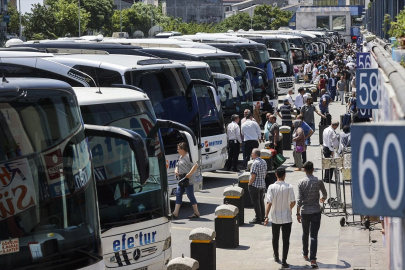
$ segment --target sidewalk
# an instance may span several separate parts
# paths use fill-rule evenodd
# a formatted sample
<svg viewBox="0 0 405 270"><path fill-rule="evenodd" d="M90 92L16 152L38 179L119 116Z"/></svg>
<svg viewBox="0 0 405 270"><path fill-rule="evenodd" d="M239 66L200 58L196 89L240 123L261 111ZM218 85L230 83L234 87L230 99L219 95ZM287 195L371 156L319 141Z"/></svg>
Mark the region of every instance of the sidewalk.
<svg viewBox="0 0 405 270"><path fill-rule="evenodd" d="M380 224L376 225L372 231L367 230L361 225L340 227L340 219L344 216L330 216L322 215L321 227L319 233L317 254L319 269L380 270L388 270L387 257L380 230ZM239 247L235 249L224 249L216 248L217 270L261 270L278 269L282 266L274 262L273 257L271 226L245 224L239 228ZM190 256L188 234L193 228L202 227L214 228L214 216L213 212L216 206L223 203L222 193L225 187L237 182L237 177L235 173L227 173L219 171L204 174L204 190L196 194L200 211L202 215L200 220L190 221L183 218L172 223L173 258L183 255ZM290 269L312 269L309 262L304 261L301 256L302 252L302 246L301 242L302 228L295 218L296 209L293 208L293 222L290 240L290 248L287 261L290 265ZM307 151L307 158L314 163L316 170L314 175L321 179L321 149L319 145L318 126L312 138L312 142ZM287 159L283 166L287 169L286 182L293 185L296 197L298 193L297 187L299 180L305 176L303 172L293 172L294 168L290 167L293 163L292 151L284 151L284 155ZM338 102L333 102L329 109L333 120L339 120L341 114L345 113L345 107ZM245 223L254 218L254 208L245 208ZM191 206L184 205L182 215L191 214ZM327 197L336 197L335 185L331 185L332 195ZM315 114L315 122L319 123L320 117ZM280 240L280 257L282 250L282 245ZM329 194L329 187L326 183L326 187ZM184 202L188 200L184 195ZM259 146L264 148L264 143ZM241 154L239 159L243 159Z"/></svg>

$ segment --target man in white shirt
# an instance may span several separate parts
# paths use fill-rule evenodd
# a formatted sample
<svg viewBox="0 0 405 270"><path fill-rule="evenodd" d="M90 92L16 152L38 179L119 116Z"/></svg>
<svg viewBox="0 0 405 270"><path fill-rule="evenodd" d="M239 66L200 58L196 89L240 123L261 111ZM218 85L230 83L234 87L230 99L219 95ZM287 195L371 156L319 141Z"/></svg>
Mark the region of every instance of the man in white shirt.
<svg viewBox="0 0 405 270"><path fill-rule="evenodd" d="M303 96L305 92L305 89L302 87L301 86L298 90L298 94L295 100L295 106L297 110L298 108L298 114L300 114L300 110L301 108L304 104L304 98Z"/></svg>
<svg viewBox="0 0 405 270"><path fill-rule="evenodd" d="M282 231L283 248L282 261L282 268L288 268L289 266L286 261L289 249L289 242L292 224L292 209L295 205L295 194L292 186L284 181L286 172L284 168L278 168L276 171L277 181L268 188L266 199L267 203L265 213L265 218L264 225L266 226L269 220L268 215L271 209L270 215L272 224L272 233L273 237L272 242L274 254L273 255L276 262L280 263L279 256L279 240L280 228Z"/></svg>
<svg viewBox="0 0 405 270"><path fill-rule="evenodd" d="M288 99L289 104L287 104L291 106L291 109L294 105L294 101L292 97L293 91L293 89L290 89L288 92L288 93L285 98L286 99Z"/></svg>
<svg viewBox="0 0 405 270"><path fill-rule="evenodd" d="M229 149L228 158L226 165L226 171L230 171L232 165L232 171L236 172L240 172L237 168L238 159L240 147L242 145L242 141L240 133L240 128L238 124L239 122L239 115L235 114L231 116L231 118L232 122L227 126L227 133Z"/></svg>
<svg viewBox="0 0 405 270"><path fill-rule="evenodd" d="M337 129L339 125L339 121L334 121L333 120L331 125L323 131L323 154L325 158L329 158L333 157L334 149L338 149L339 143L339 137L335 130ZM326 169L323 181L327 183L335 183L332 179L334 169Z"/></svg>
<svg viewBox="0 0 405 270"><path fill-rule="evenodd" d="M245 156L244 161L244 166L247 167L248 160L250 159L250 155L253 149L259 147L259 143L261 140L261 131L260 127L257 122L253 121L253 116L251 112L249 112L246 117L246 121L242 124L241 129L241 133L243 137L244 145L244 152Z"/></svg>

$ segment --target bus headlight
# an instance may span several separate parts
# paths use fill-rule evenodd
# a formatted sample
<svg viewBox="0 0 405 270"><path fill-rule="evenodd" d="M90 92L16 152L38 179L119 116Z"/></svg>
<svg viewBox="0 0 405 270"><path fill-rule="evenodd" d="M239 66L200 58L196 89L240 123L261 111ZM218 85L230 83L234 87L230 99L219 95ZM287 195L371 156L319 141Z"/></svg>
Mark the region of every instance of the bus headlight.
<svg viewBox="0 0 405 270"><path fill-rule="evenodd" d="M224 147L221 151L221 155L224 154L228 153L227 152L227 147Z"/></svg>
<svg viewBox="0 0 405 270"><path fill-rule="evenodd" d="M172 236L168 237L165 241L164 245L163 250L164 251L170 248L171 246L171 237Z"/></svg>

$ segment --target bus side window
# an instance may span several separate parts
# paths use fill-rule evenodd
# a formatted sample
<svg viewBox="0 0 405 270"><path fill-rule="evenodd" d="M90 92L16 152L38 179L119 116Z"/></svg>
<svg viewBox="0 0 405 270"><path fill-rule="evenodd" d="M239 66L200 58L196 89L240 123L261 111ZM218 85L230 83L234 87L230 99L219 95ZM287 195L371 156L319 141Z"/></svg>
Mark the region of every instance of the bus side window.
<svg viewBox="0 0 405 270"><path fill-rule="evenodd" d="M85 73L93 78L100 88L101 87L109 87L113 84L121 84L123 83L121 74L118 72L112 70L101 68L96 67L79 65L74 65L73 68Z"/></svg>

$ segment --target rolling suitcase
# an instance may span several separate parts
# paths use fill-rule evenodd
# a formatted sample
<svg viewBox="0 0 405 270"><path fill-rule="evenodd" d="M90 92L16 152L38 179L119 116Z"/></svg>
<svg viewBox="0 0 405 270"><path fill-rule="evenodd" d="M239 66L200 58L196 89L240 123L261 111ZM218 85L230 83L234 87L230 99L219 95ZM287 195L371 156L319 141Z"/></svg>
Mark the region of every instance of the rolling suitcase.
<svg viewBox="0 0 405 270"><path fill-rule="evenodd" d="M319 144L322 145L323 143L323 131L330 125L322 125L320 124L318 128L319 130Z"/></svg>
<svg viewBox="0 0 405 270"><path fill-rule="evenodd" d="M321 121L320 125L324 125L328 126L331 125L332 119L332 118L331 114L327 113L326 114L326 119L322 118L321 117Z"/></svg>

